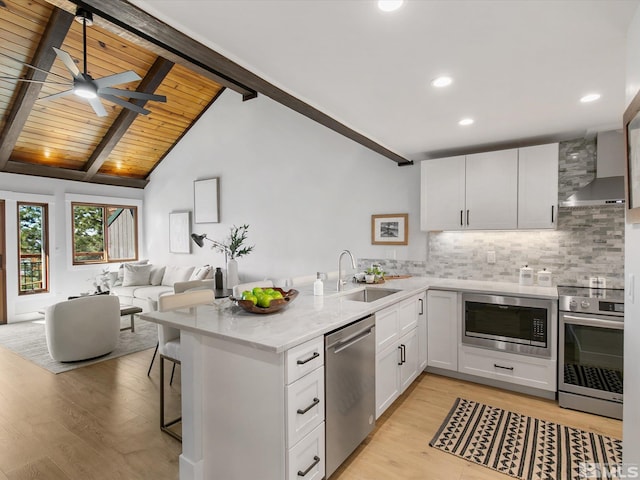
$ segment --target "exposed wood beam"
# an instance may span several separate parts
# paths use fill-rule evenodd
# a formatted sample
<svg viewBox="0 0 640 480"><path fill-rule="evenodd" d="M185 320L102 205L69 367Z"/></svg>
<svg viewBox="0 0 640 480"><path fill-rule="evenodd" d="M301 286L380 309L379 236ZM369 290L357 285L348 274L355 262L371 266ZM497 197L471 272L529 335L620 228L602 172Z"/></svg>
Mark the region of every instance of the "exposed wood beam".
<svg viewBox="0 0 640 480"><path fill-rule="evenodd" d="M14 161L8 161L4 171L8 173L45 177L76 181L81 181L99 184L137 188L143 188L148 184L148 180L126 177L115 176L103 174L96 174L89 180L84 179L87 172L43 165L30 164Z"/></svg>
<svg viewBox="0 0 640 480"><path fill-rule="evenodd" d="M11 156L21 132L42 89L42 83L20 82L12 109L8 114L4 129L0 134L0 171L4 170ZM59 48L62 44L73 21L74 16L59 8L55 8L48 22L38 47L30 64L47 72L51 68L56 57L53 47ZM31 80L45 80L47 75L39 70L29 69L25 77Z"/></svg>
<svg viewBox="0 0 640 480"><path fill-rule="evenodd" d="M107 2L103 0L46 0L53 4L73 3L84 8L139 37L187 60L194 65L217 73L223 78L243 86L249 90L263 94L297 112L382 155L401 165L410 165L414 163L341 123L324 113L277 87L225 57L154 17L125 0L111 0ZM243 95L246 100L251 96ZM129 39L135 42L135 38Z"/></svg>
<svg viewBox="0 0 640 480"><path fill-rule="evenodd" d="M138 115L136 112L123 108L117 118L92 154L84 169L86 173L85 180L90 181L98 172L111 153L114 148L127 131ZM144 93L154 93L174 65L174 63L161 57L158 57L139 85L136 91ZM146 104L146 100L133 99L131 102L142 107Z"/></svg>

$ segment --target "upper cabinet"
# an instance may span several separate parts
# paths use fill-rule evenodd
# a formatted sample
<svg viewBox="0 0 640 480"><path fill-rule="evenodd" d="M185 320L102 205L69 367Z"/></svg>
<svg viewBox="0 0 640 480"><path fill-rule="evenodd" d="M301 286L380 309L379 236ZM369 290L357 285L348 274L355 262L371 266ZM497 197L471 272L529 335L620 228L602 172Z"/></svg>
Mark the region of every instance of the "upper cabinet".
<svg viewBox="0 0 640 480"><path fill-rule="evenodd" d="M557 217L558 163L558 143L547 145L505 150L423 161L421 165L421 230L504 230L540 228L555 228Z"/></svg>
<svg viewBox="0 0 640 480"><path fill-rule="evenodd" d="M527 229L556 228L557 223L559 148L559 143L550 144L528 147L519 149L518 198L518 228Z"/></svg>

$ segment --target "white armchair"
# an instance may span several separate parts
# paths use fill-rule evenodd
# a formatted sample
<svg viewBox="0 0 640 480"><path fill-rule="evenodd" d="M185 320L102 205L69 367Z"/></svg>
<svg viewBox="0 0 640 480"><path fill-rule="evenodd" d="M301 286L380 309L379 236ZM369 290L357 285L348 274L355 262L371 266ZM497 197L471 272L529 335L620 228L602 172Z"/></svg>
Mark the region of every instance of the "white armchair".
<svg viewBox="0 0 640 480"><path fill-rule="evenodd" d="M114 350L118 342L120 330L120 310L118 298L114 296L101 295L83 297L58 303L48 307L45 311L45 328L47 345L50 355L54 360L62 362L78 361L105 355Z"/></svg>

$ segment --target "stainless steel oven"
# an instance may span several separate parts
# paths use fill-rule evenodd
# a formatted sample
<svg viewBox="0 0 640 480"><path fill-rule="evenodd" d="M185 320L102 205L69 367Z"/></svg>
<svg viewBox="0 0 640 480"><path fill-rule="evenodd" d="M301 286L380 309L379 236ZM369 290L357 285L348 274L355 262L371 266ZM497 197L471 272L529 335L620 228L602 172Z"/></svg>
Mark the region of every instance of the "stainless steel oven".
<svg viewBox="0 0 640 480"><path fill-rule="evenodd" d="M547 358L551 358L552 348L551 342L554 337L551 330L557 316L557 306L555 300L479 294L462 294L464 312L462 334L462 343L497 350Z"/></svg>
<svg viewBox="0 0 640 480"><path fill-rule="evenodd" d="M624 296L622 290L577 288L559 286L558 290L559 296L559 354L558 397L560 406L615 418L622 419L623 399L623 356L624 334Z"/></svg>

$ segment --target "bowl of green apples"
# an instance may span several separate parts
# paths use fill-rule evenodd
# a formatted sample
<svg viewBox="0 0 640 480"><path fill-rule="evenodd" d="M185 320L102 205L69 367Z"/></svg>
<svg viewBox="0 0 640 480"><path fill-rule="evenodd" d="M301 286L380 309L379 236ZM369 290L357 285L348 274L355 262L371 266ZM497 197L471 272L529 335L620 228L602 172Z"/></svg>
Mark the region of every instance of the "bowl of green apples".
<svg viewBox="0 0 640 480"><path fill-rule="evenodd" d="M287 291L277 287L269 288L256 287L251 290L246 290L242 292L241 298L231 298L236 304L249 313L265 314L274 313L281 310L291 303L295 299L299 292L293 288Z"/></svg>

